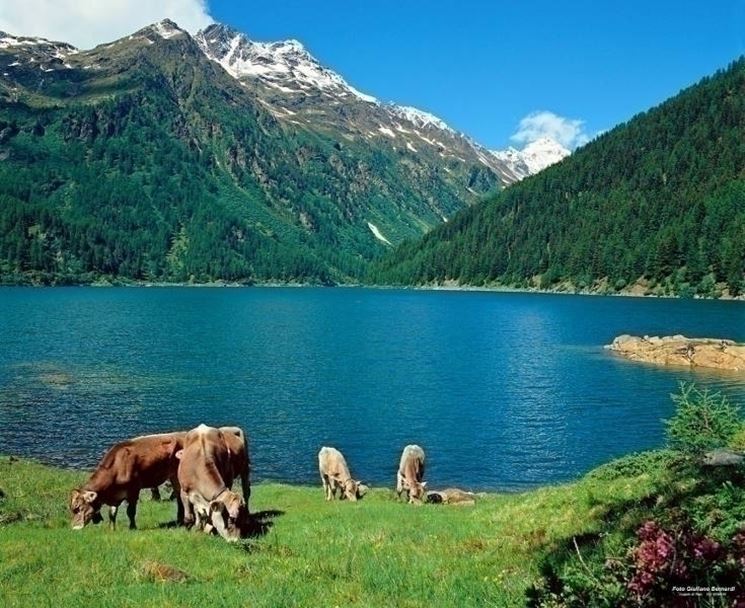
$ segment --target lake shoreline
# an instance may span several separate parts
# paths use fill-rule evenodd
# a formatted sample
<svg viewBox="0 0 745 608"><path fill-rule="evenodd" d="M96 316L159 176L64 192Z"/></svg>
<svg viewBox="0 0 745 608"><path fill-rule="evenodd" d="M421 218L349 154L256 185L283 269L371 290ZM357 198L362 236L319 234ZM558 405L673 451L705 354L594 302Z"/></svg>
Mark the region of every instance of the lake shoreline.
<svg viewBox="0 0 745 608"><path fill-rule="evenodd" d="M542 489L556 488L575 483L603 463L591 467L585 471L561 480L549 481L541 483L532 483L519 486L506 486L502 487L486 486L477 484L471 485L461 484L461 487L478 495L497 496L514 496ZM69 465L62 464L54 460L38 456L32 456L16 453L0 453L0 463L27 462L73 474L82 474L89 475L93 473L96 467L87 468L83 466ZM263 478L250 481L251 487L266 485L286 486L295 489L322 491L322 486L311 481L295 481L273 478ZM389 485L377 484L373 483L368 485L371 490L380 491L386 490L395 491L395 485L392 481ZM450 482L440 484L432 484L432 488L442 489L454 486ZM632 452L617 457L622 458L638 453ZM142 491L150 490L144 487Z"/></svg>
<svg viewBox="0 0 745 608"><path fill-rule="evenodd" d="M599 290L572 290L565 288L544 289L536 287L515 287L498 285L482 286L447 284L415 285L389 285L354 283L345 283L331 284L300 282L228 282L219 281L203 283L191 282L160 282L117 280L113 281L98 281L62 284L18 283L0 283L0 287L29 288L89 287L98 288L232 288L324 288L422 291L435 292L468 292L532 294L574 296L598 296L682 300L686 299L701 300L745 302L745 293L737 296L725 295L718 297L713 297L694 294L690 297L668 294L641 293L630 290L613 291Z"/></svg>

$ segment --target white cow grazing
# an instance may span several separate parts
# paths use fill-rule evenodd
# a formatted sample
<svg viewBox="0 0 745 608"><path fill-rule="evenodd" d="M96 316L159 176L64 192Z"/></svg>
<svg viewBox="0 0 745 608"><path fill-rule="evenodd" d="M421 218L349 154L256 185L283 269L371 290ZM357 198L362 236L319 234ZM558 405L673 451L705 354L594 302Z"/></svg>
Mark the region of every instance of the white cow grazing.
<svg viewBox="0 0 745 608"><path fill-rule="evenodd" d="M421 504L425 497L426 482L422 481L425 469L425 457L423 449L417 445L407 445L403 450L397 474L397 481L396 490L399 497L406 490L408 494L408 502L413 503Z"/></svg>
<svg viewBox="0 0 745 608"><path fill-rule="evenodd" d="M369 488L360 482L352 479L344 456L336 449L332 447L322 447L318 453L319 469L326 500L329 501L336 498L337 487L341 490L340 499L346 498L351 501L355 501L366 493Z"/></svg>

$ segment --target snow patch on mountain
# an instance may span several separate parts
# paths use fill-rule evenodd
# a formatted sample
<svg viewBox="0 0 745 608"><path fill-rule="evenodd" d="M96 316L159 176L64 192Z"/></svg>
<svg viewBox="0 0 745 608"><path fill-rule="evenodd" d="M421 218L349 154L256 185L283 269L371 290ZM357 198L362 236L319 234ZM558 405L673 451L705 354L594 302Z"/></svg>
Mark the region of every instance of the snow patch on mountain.
<svg viewBox="0 0 745 608"><path fill-rule="evenodd" d="M393 104L389 104L388 108L391 113L408 121L418 127L423 128L430 126L450 132L454 132L443 120L432 114L410 106L405 106Z"/></svg>
<svg viewBox="0 0 745 608"><path fill-rule="evenodd" d="M33 51L43 51L53 57L61 59L67 56L78 52L78 49L68 43L51 41L47 39L39 37L16 36L0 31L0 49L6 49L14 47L33 47Z"/></svg>
<svg viewBox="0 0 745 608"><path fill-rule="evenodd" d="M389 245L393 245L380 231L378 227L374 224L368 221L367 225L375 237L376 239Z"/></svg>
<svg viewBox="0 0 745 608"><path fill-rule="evenodd" d="M520 179L533 175L562 160L570 154L569 150L556 141L548 137L543 137L526 145L521 151L511 147L505 150L489 151L493 156L506 164L515 175Z"/></svg>

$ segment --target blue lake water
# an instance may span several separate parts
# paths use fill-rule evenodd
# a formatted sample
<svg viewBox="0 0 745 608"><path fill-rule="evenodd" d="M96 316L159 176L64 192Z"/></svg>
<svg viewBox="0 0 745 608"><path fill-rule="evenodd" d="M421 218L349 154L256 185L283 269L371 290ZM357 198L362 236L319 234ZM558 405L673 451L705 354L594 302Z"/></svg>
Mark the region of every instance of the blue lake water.
<svg viewBox="0 0 745 608"><path fill-rule="evenodd" d="M92 467L114 441L141 434L193 427L199 423L242 425L250 436L255 478L318 484L316 452L324 444L342 449L355 477L376 485L393 485L399 454L405 443L419 443L427 452L427 476L431 487L451 485L477 489L517 489L574 478L601 462L629 452L663 445L663 419L673 412L669 396L684 379L722 390L734 401L745 405L745 375L657 368L621 360L601 348L619 333L745 338L745 303L730 302L504 293L322 288L0 288L0 453L23 455L66 466Z"/></svg>

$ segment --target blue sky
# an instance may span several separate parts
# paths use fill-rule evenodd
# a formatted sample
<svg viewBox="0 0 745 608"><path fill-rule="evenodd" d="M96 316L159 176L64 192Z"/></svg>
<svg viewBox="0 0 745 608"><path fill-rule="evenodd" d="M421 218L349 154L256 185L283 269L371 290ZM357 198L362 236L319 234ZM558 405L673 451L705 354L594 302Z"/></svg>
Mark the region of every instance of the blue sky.
<svg viewBox="0 0 745 608"><path fill-rule="evenodd" d="M625 120L659 102L730 62L745 51L745 1L655 1L595 2L519 1L376 0L368 2L344 0L275 0L271 2L228 0L106 0L98 13L88 5L83 15L80 0L26 0L0 5L0 28L14 33L55 37L85 46L114 39L160 17L169 16L191 31L210 18L233 26L259 41L297 38L323 63L338 71L354 86L379 98L415 106L433 113L491 148L505 147L525 116L538 111L554 112L558 118L539 123L548 129L563 128L567 139L574 143Z"/></svg>
<svg viewBox="0 0 745 608"><path fill-rule="evenodd" d="M661 101L739 56L745 49L745 2L691 1L560 2L554 1L392 1L356 2L347 0L259 2L244 3L227 0L211 0L209 6L212 17L233 25L258 40L270 40L293 37L303 42L320 60L338 70L352 85L379 98L413 105L432 112L489 147L506 147L521 118L532 112L546 110L568 118L582 120L589 135L608 128Z"/></svg>

